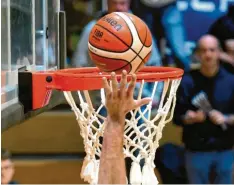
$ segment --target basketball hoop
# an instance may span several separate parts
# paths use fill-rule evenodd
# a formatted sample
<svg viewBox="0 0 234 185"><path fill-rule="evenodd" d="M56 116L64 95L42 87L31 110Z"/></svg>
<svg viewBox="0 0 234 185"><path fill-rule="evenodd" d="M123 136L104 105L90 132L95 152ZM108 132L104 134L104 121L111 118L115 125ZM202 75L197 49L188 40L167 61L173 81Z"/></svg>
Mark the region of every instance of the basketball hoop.
<svg viewBox="0 0 234 185"><path fill-rule="evenodd" d="M33 75L34 92L33 105L34 109L42 107L48 103L48 93L53 89L63 91L65 97L75 114L80 128L80 133L84 141L84 147L86 154L81 173L81 177L86 181L92 184L97 184L98 180L99 158L100 158L102 145L100 141L103 135L105 128L105 116L102 114L105 109L105 95L102 82L103 76L110 80L111 74L101 72L98 68L92 67L90 68L82 68L66 69L48 73L37 73ZM163 87L155 116L152 113L152 101L143 108L139 108L131 111L125 120L124 145L123 150L125 157L129 157L133 160L130 175L130 184L138 183L149 184L157 183L157 179L154 173L154 164L155 152L159 145L159 141L162 136L162 131L166 123L172 120L176 99L176 92L181 80L183 74L183 70L177 68L167 67L145 67L136 73L137 77L137 82L139 86L136 90L138 99L141 99L144 94L143 90L149 82L152 84L152 89L151 98L154 99L158 90L159 83L163 83ZM96 108L92 101L91 91L100 89L100 105ZM72 95L71 91L77 91L79 102L78 106ZM140 165L141 160L144 164L142 171ZM117 75L117 79L121 79L121 75ZM127 79L130 80L130 74ZM44 90L42 88L44 82Z"/></svg>

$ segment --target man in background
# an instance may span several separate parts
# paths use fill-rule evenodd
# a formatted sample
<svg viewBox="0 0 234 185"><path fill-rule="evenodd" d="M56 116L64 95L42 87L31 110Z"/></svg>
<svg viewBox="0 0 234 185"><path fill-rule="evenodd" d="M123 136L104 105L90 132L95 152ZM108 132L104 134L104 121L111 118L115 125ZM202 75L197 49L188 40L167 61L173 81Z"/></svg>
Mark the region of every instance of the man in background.
<svg viewBox="0 0 234 185"><path fill-rule="evenodd" d="M214 184L232 184L233 147L234 143L234 75L228 72L221 66L219 61L220 53L219 41L213 36L209 35L205 35L198 42L197 52L201 66L200 70L194 70L184 76L177 93L177 102L174 117L174 123L182 127L183 129L183 143L184 141L186 151L185 156L185 162L189 183L196 184L205 184L209 183L209 174L213 169L216 175ZM199 100L194 103L195 97L202 93L206 94L207 98L211 106L206 105L208 104L203 100L198 107Z"/></svg>
<svg viewBox="0 0 234 185"><path fill-rule="evenodd" d="M82 33L75 52L72 61L73 65L77 67L81 67L94 66L94 64L91 60L88 53L88 43L89 35L93 26L95 25L97 20L109 13L116 12L130 12L130 0L107 0L108 10L109 11L101 12L97 17L97 18L86 25ZM151 57L147 63L147 65L157 66L161 66L161 62L158 50L155 43L153 42L152 52Z"/></svg>
<svg viewBox="0 0 234 185"><path fill-rule="evenodd" d="M4 149L2 149L1 152L1 184L16 184L16 182L12 180L14 173L15 172L14 165L11 159L11 153L8 151Z"/></svg>

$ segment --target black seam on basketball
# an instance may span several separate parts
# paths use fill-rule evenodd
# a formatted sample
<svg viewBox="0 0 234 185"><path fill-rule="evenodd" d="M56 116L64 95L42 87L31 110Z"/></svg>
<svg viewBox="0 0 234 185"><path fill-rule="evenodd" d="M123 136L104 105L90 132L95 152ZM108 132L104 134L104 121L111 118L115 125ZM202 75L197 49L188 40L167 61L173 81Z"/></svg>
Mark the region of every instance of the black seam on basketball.
<svg viewBox="0 0 234 185"><path fill-rule="evenodd" d="M110 31L108 29L101 25L97 24L96 25L101 27L110 33L121 41L128 47L129 47L130 51L131 49L136 55L137 53L137 52L126 44L124 41ZM118 52L116 53L120 53L122 52ZM103 50L102 48L101 50ZM94 47L95 47L95 46L94 45Z"/></svg>
<svg viewBox="0 0 234 185"><path fill-rule="evenodd" d="M147 28L145 24L145 27L146 33L143 45L141 49L138 54L139 56L139 54L142 50L145 45L146 39L147 41L147 35L148 37L147 32ZM143 63L143 66L145 64L144 60L147 56L146 54L146 56L141 62L138 66L136 70L137 72Z"/></svg>
<svg viewBox="0 0 234 185"><path fill-rule="evenodd" d="M130 64L138 57L141 59L141 63L138 66L136 71L138 70L139 66L141 66L141 65L143 63L143 64L146 64L144 63L144 59L146 59L144 58L144 59L139 55L143 48L146 41L146 38L147 38L147 32L146 32L146 37L145 37L144 43L138 53L136 53L136 56L128 63ZM128 64L126 65L127 66ZM122 66L125 67L125 66ZM132 67L132 65L131 66ZM146 28L146 27L145 27ZM147 31L147 30L146 31Z"/></svg>
<svg viewBox="0 0 234 185"><path fill-rule="evenodd" d="M153 45L153 40L152 36L151 36L152 40L151 38L151 45L149 45L149 46L144 43L145 47L149 48L150 47ZM147 26L148 25L145 25L147 33L147 37L148 35L148 30L150 32L150 36L152 34L151 33Z"/></svg>
<svg viewBox="0 0 234 185"><path fill-rule="evenodd" d="M137 71L142 64L145 64L144 59L145 61L145 59L148 55L148 54L152 52L149 52L143 60L143 58L139 55L145 45L146 40L148 35L147 27L145 23L144 26L145 24L146 35L144 41L144 43L142 43L142 41L139 34L136 26L129 16L126 14L124 14L128 17L129 17L130 20L133 24L136 30L138 37L140 41L143 45L142 46L138 53L136 53L137 55L132 59L130 63L132 63L134 61L136 57L139 57L141 60L141 62L138 66L136 70Z"/></svg>
<svg viewBox="0 0 234 185"><path fill-rule="evenodd" d="M153 52L151 51L150 51L143 60L144 64L146 63L145 60L148 56L149 55Z"/></svg>
<svg viewBox="0 0 234 185"><path fill-rule="evenodd" d="M99 57L106 58L107 59L111 59L124 61L128 63L128 64L125 65L125 66L129 64L129 62L128 61L123 59L113 58L101 56L96 54L91 51L92 53L93 54Z"/></svg>
<svg viewBox="0 0 234 185"><path fill-rule="evenodd" d="M141 63L146 64L145 59L146 58L151 54L151 50L142 61L138 66L136 70L137 72L139 69L139 67L143 64Z"/></svg>
<svg viewBox="0 0 234 185"><path fill-rule="evenodd" d="M120 70L124 68L128 65L130 66L130 70L129 73L132 69L132 67L131 63L127 62L129 63L124 66L116 69L114 71ZM113 72L111 71L104 71L107 72Z"/></svg>
<svg viewBox="0 0 234 185"><path fill-rule="evenodd" d="M147 28L145 25L146 35L144 41L145 42L141 44L143 44L141 48L137 54L138 57L143 48L145 44L147 37ZM137 65L136 71L138 71L141 65L146 63L144 61L144 60L143 58L138 66ZM132 62L132 61L131 60L131 62Z"/></svg>
<svg viewBox="0 0 234 185"><path fill-rule="evenodd" d="M91 51L89 51L93 53L91 54L93 54L100 57L108 59L112 59L117 60L126 61L127 63L127 64L120 68L119 69L123 68L130 64L131 64L131 63L137 56L140 57L136 54L135 56L130 62L126 60L122 59L114 58L106 57L98 55L95 53ZM107 72L112 72L110 71L104 71ZM141 57L140 58L143 60ZM132 70L132 67L131 68Z"/></svg>
<svg viewBox="0 0 234 185"><path fill-rule="evenodd" d="M132 37L130 48L132 47L133 43L133 39L134 39L130 28L126 21L123 19L125 18L123 18L114 12L114 14L119 16L125 23L126 24L131 35L131 39Z"/></svg>
<svg viewBox="0 0 234 185"><path fill-rule="evenodd" d="M89 44L96 48L101 50L104 51L116 53L123 53L129 50L131 48L127 48L127 50L121 51L116 51L108 50L95 46L89 42Z"/></svg>
<svg viewBox="0 0 234 185"><path fill-rule="evenodd" d="M122 69L128 65L130 65L132 71L132 67L131 63L138 57L141 59L142 59L141 63L140 64L140 65L138 65L138 67L136 71L137 71L139 67L142 63L146 64L145 63L144 61L145 59L151 52L149 52L143 60L142 58L138 55L136 55L129 63L127 60L128 64L127 64L122 67L115 70L116 71ZM107 72L112 72L110 71L104 71ZM108 57L103 57L106 58ZM121 60L123 59L118 59ZM125 60L124 59L124 61L125 61Z"/></svg>
<svg viewBox="0 0 234 185"><path fill-rule="evenodd" d="M131 20L131 18L129 18L130 20L133 24L136 30L139 39L142 44L143 44L141 40L139 33L138 32L136 25L134 24L134 22ZM128 15L124 14L129 17ZM146 33L148 33L146 32ZM147 31L147 30L146 30Z"/></svg>

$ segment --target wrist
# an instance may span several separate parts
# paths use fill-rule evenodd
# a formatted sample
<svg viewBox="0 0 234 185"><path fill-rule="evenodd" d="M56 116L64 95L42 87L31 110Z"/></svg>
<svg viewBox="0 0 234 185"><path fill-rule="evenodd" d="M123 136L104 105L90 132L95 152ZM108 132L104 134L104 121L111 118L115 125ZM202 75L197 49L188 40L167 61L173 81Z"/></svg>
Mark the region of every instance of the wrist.
<svg viewBox="0 0 234 185"><path fill-rule="evenodd" d="M113 119L109 116L108 116L106 121L107 123L106 127L104 131L104 139L108 145L109 146L117 147L117 145L123 144L124 134L125 118L113 121ZM123 137L120 137L121 136Z"/></svg>
<svg viewBox="0 0 234 185"><path fill-rule="evenodd" d="M122 112L118 112L114 114L108 113L108 115L106 119L107 119L108 123L119 124L123 122L124 120L125 122L125 117L126 115Z"/></svg>
<svg viewBox="0 0 234 185"><path fill-rule="evenodd" d="M124 129L125 123L125 115L123 116L122 117L123 113L121 116L116 116L118 115L112 116L114 115L108 115L106 119L107 124L106 129L107 129L111 131L120 131Z"/></svg>

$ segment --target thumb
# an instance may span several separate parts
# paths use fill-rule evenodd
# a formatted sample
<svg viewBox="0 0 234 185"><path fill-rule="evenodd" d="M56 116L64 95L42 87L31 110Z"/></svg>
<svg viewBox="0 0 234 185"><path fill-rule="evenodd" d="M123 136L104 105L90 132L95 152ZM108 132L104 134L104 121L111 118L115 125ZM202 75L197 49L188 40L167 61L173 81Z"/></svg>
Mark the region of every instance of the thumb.
<svg viewBox="0 0 234 185"><path fill-rule="evenodd" d="M144 98L140 100L135 100L135 104L136 102L135 108L137 108L149 103L149 102L153 100L150 98Z"/></svg>

